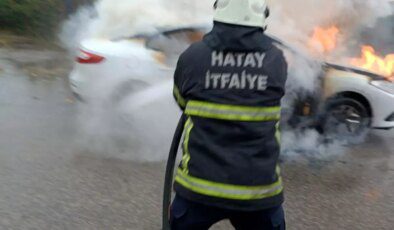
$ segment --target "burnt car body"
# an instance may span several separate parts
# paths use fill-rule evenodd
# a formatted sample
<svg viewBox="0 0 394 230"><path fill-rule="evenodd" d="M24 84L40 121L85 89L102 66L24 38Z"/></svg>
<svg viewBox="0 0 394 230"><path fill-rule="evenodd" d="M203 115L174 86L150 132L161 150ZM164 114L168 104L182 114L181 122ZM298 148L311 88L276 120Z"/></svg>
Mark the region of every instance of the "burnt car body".
<svg viewBox="0 0 394 230"><path fill-rule="evenodd" d="M394 84L382 76L358 69L327 63L318 63L321 70L315 77L319 81L314 92L306 92L302 89L296 90L290 98L291 109L284 109L283 123L285 127L296 129L314 128L323 133L341 137L356 136L366 132L370 128L390 129L394 127ZM80 96L84 97L81 93L89 81L99 78L98 64L102 65L102 60L100 63L96 62L98 57L107 62L103 64L117 65L119 69L124 68L132 62L138 59L137 55L130 57L130 52L126 52L124 47L137 45L149 51L149 55L159 57L154 60L168 66L168 80L171 80L178 55L193 42L200 40L209 29L205 26L192 26L183 28L169 29L161 29L152 34L144 34L107 41L86 41L81 44L81 50L82 56L77 58L80 62L76 63L76 67L70 77L71 86L74 92ZM137 82L144 82L143 86L145 87L157 81L157 79L141 79L136 76L131 76L123 80L127 83L122 83L122 87ZM287 49L294 54L313 62L318 62L297 52L295 49L276 38L272 37L273 41L283 49ZM117 49L122 51L114 55L112 51ZM122 48L116 47L122 42ZM132 89L136 87L132 86L125 89ZM103 50L98 51L95 46ZM125 63L124 67L118 63ZM288 84L291 84L291 77ZM91 58L93 63L89 62Z"/></svg>

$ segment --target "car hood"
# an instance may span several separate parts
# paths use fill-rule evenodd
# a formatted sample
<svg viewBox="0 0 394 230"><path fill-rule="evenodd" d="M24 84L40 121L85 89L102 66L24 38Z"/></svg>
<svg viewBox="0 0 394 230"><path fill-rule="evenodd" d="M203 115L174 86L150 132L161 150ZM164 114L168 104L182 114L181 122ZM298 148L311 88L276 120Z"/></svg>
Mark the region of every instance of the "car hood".
<svg viewBox="0 0 394 230"><path fill-rule="evenodd" d="M364 70L353 67L349 67L335 64L329 63L324 63L324 65L326 68L330 68L343 71L348 72L354 73L370 77L373 80L388 80L384 76Z"/></svg>

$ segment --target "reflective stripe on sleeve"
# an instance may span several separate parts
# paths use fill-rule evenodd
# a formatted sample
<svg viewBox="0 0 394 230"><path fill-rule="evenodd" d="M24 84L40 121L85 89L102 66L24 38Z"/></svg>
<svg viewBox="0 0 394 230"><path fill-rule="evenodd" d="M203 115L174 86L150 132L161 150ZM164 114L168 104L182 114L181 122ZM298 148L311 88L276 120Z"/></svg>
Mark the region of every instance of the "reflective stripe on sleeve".
<svg viewBox="0 0 394 230"><path fill-rule="evenodd" d="M175 181L186 188L196 193L209 196L226 199L239 200L254 200L267 198L275 196L283 192L282 178L278 175L278 181L270 185L260 186L246 186L232 185L214 182L209 181L201 179L185 174L182 170L178 169Z"/></svg>
<svg viewBox="0 0 394 230"><path fill-rule="evenodd" d="M174 86L173 93L175 98L177 102L181 108L185 108L186 106L186 101L182 96L180 92L178 87L175 84Z"/></svg>
<svg viewBox="0 0 394 230"><path fill-rule="evenodd" d="M276 121L280 119L281 108L279 106L271 107L258 107L240 106L220 104L200 101L192 101L187 102L185 113L191 116L197 116L207 118L226 120L239 121Z"/></svg>
<svg viewBox="0 0 394 230"><path fill-rule="evenodd" d="M183 152L182 163L181 165L184 173L187 174L189 173L188 166L188 164L191 158L189 150L189 146L190 134L193 127L193 123L190 117L189 117L185 124L185 129L184 127L185 133L185 135L183 143Z"/></svg>

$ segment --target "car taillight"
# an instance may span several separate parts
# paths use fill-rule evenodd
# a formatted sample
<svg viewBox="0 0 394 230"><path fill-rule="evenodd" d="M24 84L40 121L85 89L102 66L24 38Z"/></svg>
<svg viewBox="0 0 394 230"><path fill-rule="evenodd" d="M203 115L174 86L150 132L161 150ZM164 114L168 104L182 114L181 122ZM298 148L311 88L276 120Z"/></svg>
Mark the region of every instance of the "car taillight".
<svg viewBox="0 0 394 230"><path fill-rule="evenodd" d="M101 56L91 53L88 52L83 50L80 50L80 52L76 58L76 60L78 63L85 64L96 64L102 62L105 58Z"/></svg>

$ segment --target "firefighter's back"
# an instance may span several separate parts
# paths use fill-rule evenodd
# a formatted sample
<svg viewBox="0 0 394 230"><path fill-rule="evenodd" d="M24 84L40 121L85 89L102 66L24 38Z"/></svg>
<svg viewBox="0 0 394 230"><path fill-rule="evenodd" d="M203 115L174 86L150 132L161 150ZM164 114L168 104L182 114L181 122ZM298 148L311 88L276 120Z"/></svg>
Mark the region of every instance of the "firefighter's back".
<svg viewBox="0 0 394 230"><path fill-rule="evenodd" d="M287 67L283 54L260 29L245 27L235 27L222 23L216 23L213 31L204 37L204 40L193 45L181 55L178 66L179 70L176 79L176 84L183 98L186 102L185 112L189 117L186 127L186 135L184 145L184 158L178 173L176 188L179 193L191 198L197 196L199 200L206 201L202 196L209 196L207 203L220 206L253 210L282 203L282 189L279 172L275 170L280 149L277 126L280 116L280 101L284 93ZM218 187L225 185L233 186L233 190L228 193L214 193L215 186L204 192L193 181L194 178L216 183ZM255 190L256 186L265 187L261 191ZM249 186L251 191L245 190ZM230 198L232 202L225 201Z"/></svg>
<svg viewBox="0 0 394 230"><path fill-rule="evenodd" d="M264 34L265 19L269 14L264 0L219 0L216 5L215 23L212 31L204 37L203 41L193 44L180 56L175 74L174 96L188 118L184 129L183 156L175 178L175 188L177 195L173 204L172 225L173 229L205 229L222 219L228 218L237 229L284 229L283 204L283 188L278 161L280 150L280 134L278 128L281 111L280 103L283 96L287 75L287 65L282 51L273 45L272 40Z"/></svg>

